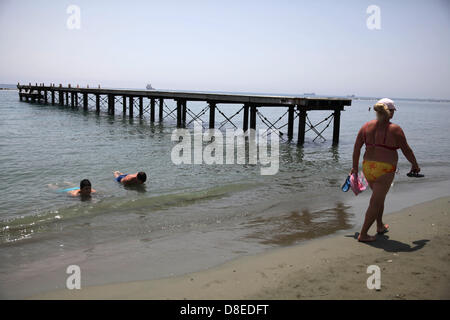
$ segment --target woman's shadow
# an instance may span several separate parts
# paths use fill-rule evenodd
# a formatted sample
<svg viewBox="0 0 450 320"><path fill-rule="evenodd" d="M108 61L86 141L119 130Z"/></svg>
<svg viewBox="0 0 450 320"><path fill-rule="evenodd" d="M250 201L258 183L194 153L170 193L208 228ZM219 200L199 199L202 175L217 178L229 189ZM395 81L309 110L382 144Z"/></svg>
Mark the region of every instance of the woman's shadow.
<svg viewBox="0 0 450 320"><path fill-rule="evenodd" d="M394 240L390 240L388 235L382 234L384 235L376 234L376 241L370 242L361 242L363 243L376 248L382 249L388 252L413 252L422 249L430 240L426 239L418 240L411 242L416 246L412 246L399 241ZM355 232L355 235L347 235L347 237L353 237L354 239L358 239L359 232Z"/></svg>

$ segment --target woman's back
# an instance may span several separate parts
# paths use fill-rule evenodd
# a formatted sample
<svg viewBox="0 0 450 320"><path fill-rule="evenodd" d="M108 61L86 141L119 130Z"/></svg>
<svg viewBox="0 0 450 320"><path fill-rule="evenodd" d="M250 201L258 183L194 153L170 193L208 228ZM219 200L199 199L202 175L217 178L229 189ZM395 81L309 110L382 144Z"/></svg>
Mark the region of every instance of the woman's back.
<svg viewBox="0 0 450 320"><path fill-rule="evenodd" d="M382 122L377 120L373 120L366 123L362 128L363 139L366 146L366 151L364 155L364 160L368 160L388 162L396 166L398 159L398 154L396 150L398 149L398 133L400 126L387 122Z"/></svg>

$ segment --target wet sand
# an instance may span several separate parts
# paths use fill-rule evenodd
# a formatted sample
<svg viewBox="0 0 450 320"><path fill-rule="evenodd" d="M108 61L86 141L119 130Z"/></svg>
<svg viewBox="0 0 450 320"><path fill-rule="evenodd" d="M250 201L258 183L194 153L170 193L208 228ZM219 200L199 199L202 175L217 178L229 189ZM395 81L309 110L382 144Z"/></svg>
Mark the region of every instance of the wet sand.
<svg viewBox="0 0 450 320"><path fill-rule="evenodd" d="M241 258L207 270L181 276L148 281L122 283L82 288L81 290L61 290L30 297L34 299L450 299L450 197L445 197L414 206L386 216L384 221L390 225L390 232L379 236L377 241L369 244L356 242L354 232L340 232L336 235L309 241L303 244L274 250L261 254ZM381 271L381 290L368 290L366 283L369 276L366 272L369 265L378 265ZM371 233L375 233L375 226L371 226Z"/></svg>

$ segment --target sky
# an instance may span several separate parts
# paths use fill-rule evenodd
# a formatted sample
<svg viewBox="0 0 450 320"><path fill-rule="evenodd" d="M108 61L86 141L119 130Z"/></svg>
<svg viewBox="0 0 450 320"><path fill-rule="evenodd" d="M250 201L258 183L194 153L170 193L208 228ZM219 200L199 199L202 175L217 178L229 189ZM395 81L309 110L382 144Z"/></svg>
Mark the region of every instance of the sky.
<svg viewBox="0 0 450 320"><path fill-rule="evenodd" d="M313 92L317 94L417 98L450 98L450 0L382 0L302 1L288 0L166 1L0 0L0 83L55 83L128 88L144 88L148 82L158 89L298 94ZM70 5L76 5L80 10L79 29L70 29L66 23L74 17L66 11ZM373 21L373 12L367 13L367 8L375 4L379 9L379 29L368 29L367 20Z"/></svg>

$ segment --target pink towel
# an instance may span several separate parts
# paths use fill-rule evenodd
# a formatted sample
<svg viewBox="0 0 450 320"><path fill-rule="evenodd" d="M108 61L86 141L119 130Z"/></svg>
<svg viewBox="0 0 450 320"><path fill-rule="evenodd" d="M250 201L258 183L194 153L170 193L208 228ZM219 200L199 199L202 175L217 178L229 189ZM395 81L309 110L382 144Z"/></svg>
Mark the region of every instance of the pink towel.
<svg viewBox="0 0 450 320"><path fill-rule="evenodd" d="M353 192L357 195L365 190L367 185L367 181L365 179L363 174L361 172L359 177L356 173L353 174L351 175L350 180L350 185ZM362 175L362 179L361 177Z"/></svg>

